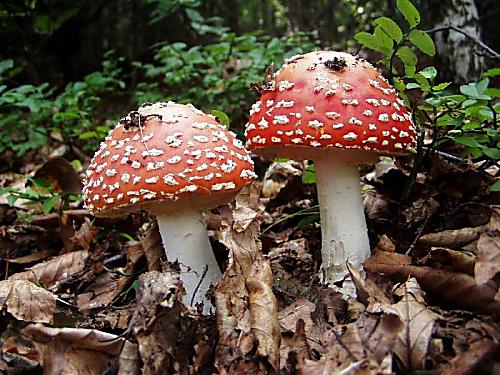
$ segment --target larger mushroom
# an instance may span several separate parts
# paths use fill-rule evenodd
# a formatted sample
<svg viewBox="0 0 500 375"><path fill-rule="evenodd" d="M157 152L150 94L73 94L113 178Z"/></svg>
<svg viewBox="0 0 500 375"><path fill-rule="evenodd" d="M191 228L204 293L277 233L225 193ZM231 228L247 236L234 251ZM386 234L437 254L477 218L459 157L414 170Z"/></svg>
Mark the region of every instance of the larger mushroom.
<svg viewBox="0 0 500 375"><path fill-rule="evenodd" d="M94 156L88 168L83 192L85 205L96 216L113 216L144 209L156 215L168 260L178 262L181 269L180 277L186 290L185 302L192 304L203 301L206 312L210 305L205 296L209 286L220 279L221 273L211 247L202 215L202 210L229 202L240 189L255 177L252 160L240 141L212 116L205 114L191 105L183 105L171 102L144 105L124 118L108 135Z"/></svg>
<svg viewBox="0 0 500 375"><path fill-rule="evenodd" d="M360 270L364 260L369 257L370 251L361 193L358 167L360 163L373 162L378 159L378 154L406 154L412 152L415 145L415 129L409 112L393 87L365 60L343 52L319 51L293 57L286 62L281 69L261 85L262 98L252 106L246 128L247 146L254 151L268 157L283 157L313 160L315 164L322 233L322 275L324 283L333 286L343 282L347 275L347 260ZM341 288L346 294L354 295L353 285L347 281Z"/></svg>

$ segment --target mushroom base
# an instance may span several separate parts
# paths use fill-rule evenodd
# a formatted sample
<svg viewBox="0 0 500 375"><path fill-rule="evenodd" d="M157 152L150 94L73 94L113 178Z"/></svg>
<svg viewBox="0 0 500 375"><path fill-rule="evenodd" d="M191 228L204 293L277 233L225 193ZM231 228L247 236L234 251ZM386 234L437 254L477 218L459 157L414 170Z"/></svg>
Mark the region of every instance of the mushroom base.
<svg viewBox="0 0 500 375"><path fill-rule="evenodd" d="M211 285L217 283L221 278L221 272L215 258L208 236L205 223L200 210L190 207L185 207L174 214L159 213L157 208L155 211L163 243L167 258L170 262L178 261L180 268L180 279L182 280L186 293L184 297L184 303L194 306L197 303L204 302L204 312L208 313L212 306L210 302L205 296Z"/></svg>
<svg viewBox="0 0 500 375"><path fill-rule="evenodd" d="M339 290L346 296L356 296L356 291L348 272L347 267L347 261L358 270L362 271L362 263L371 255L362 199L359 173L356 165L350 165L332 158L321 158L315 160L316 180L320 210L322 237L322 278L324 283Z"/></svg>

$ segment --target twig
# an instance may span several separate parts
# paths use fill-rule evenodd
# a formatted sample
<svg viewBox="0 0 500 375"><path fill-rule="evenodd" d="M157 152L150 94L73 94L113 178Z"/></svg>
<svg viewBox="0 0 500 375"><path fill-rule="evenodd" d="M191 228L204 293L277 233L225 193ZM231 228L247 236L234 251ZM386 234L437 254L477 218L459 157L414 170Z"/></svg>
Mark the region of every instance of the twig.
<svg viewBox="0 0 500 375"><path fill-rule="evenodd" d="M427 33L433 33L452 30L461 34L467 37L486 52L490 57L490 58L500 60L500 54L488 46L477 38L462 30L456 26L452 25L437 27L433 29L427 30Z"/></svg>
<svg viewBox="0 0 500 375"><path fill-rule="evenodd" d="M194 302L195 297L208 271L208 266L205 266L203 272L203 273L193 293L193 295L191 299L190 304L192 306Z"/></svg>

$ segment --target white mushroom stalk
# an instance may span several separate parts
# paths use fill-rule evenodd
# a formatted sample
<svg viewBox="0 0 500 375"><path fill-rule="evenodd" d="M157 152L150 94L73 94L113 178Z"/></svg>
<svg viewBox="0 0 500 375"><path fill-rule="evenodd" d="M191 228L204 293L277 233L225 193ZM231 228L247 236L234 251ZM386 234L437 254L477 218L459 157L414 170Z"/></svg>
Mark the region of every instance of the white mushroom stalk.
<svg viewBox="0 0 500 375"><path fill-rule="evenodd" d="M362 263L371 255L362 199L359 174L357 165L349 164L329 158L315 159L316 181L320 209L322 240L322 277L324 284L341 291L347 296L356 296L355 288L346 271L346 262L350 263L358 270L362 269Z"/></svg>
<svg viewBox="0 0 500 375"><path fill-rule="evenodd" d="M171 262L178 262L180 269L180 278L183 283L186 293L184 299L184 303L195 306L198 303L203 302L205 312L209 312L211 305L210 301L206 298L206 294L210 287L218 282L221 278L221 272L215 258L209 239L201 212L193 208L187 207L173 214L157 214L157 220L159 227L167 258Z"/></svg>

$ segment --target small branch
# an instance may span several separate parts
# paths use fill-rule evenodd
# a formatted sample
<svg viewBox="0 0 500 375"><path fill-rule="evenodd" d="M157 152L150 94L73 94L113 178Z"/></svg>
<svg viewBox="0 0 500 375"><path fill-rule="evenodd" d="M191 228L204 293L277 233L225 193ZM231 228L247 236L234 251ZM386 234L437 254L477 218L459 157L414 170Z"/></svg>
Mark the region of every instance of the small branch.
<svg viewBox="0 0 500 375"><path fill-rule="evenodd" d="M452 30L461 34L468 38L481 48L488 54L490 58L500 60L500 54L488 46L477 38L462 30L456 26L452 25L438 27L425 31L428 33L433 33Z"/></svg>

